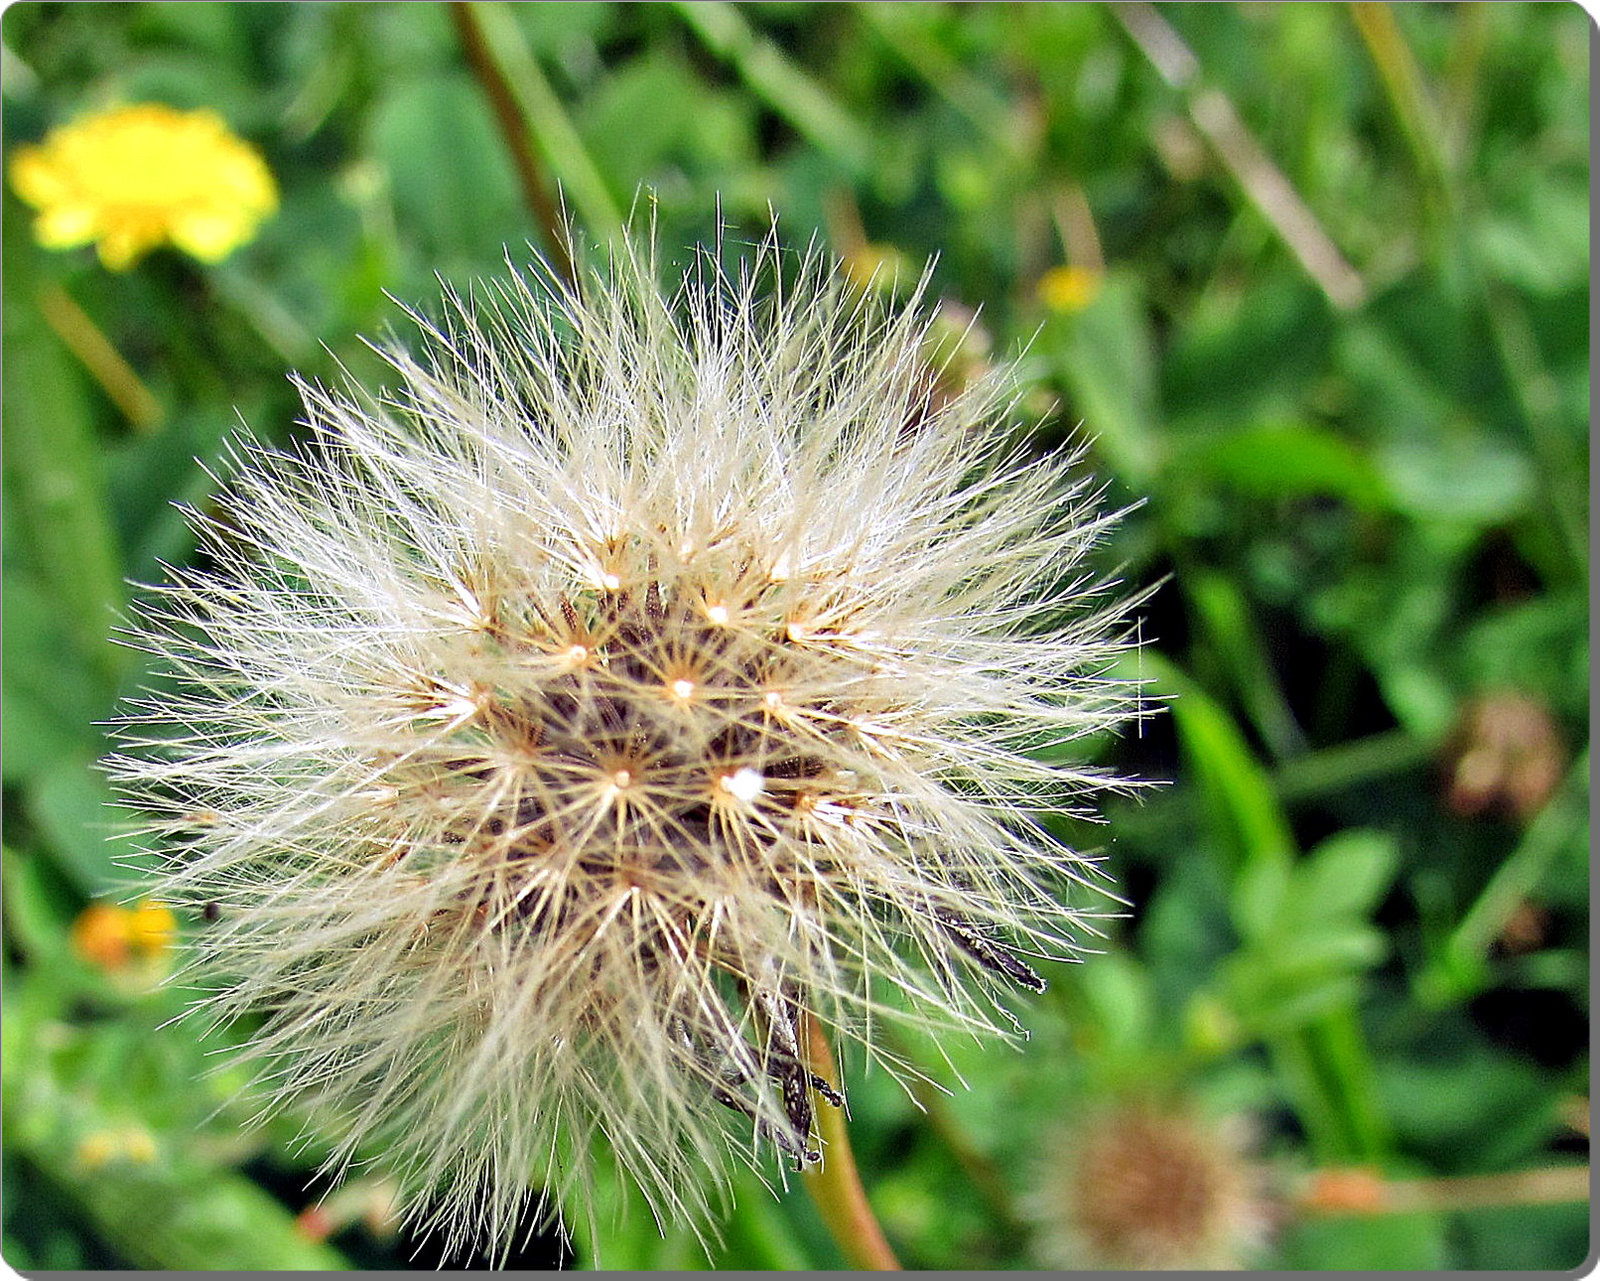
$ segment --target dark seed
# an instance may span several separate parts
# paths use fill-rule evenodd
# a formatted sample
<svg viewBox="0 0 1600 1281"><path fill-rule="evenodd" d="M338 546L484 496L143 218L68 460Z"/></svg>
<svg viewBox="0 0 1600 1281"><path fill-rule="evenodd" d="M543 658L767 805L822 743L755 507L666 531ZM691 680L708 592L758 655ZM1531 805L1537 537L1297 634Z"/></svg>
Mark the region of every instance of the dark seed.
<svg viewBox="0 0 1600 1281"><path fill-rule="evenodd" d="M832 1106L836 1108L844 1108L845 1098L823 1078L813 1073L809 1074L812 1088Z"/></svg>
<svg viewBox="0 0 1600 1281"><path fill-rule="evenodd" d="M769 1063L769 1070L781 1087L785 1113L795 1133L800 1139L803 1147L811 1132L813 1121L813 1110L809 1091L807 1087L807 1074L796 1061L780 1061Z"/></svg>
<svg viewBox="0 0 1600 1281"><path fill-rule="evenodd" d="M1020 988L1036 993L1044 993L1048 988L1048 982L1027 964L980 933L974 925L958 915L943 908L935 908L933 912L934 919L961 948L986 968L1008 979Z"/></svg>
<svg viewBox="0 0 1600 1281"><path fill-rule="evenodd" d="M798 1137L789 1130L759 1121L757 1125L760 1133L785 1153L801 1163L814 1162L820 1159L820 1154L808 1150L803 1137ZM753 1121L756 1115L753 1106L723 1086L713 1085L710 1092L713 1101Z"/></svg>

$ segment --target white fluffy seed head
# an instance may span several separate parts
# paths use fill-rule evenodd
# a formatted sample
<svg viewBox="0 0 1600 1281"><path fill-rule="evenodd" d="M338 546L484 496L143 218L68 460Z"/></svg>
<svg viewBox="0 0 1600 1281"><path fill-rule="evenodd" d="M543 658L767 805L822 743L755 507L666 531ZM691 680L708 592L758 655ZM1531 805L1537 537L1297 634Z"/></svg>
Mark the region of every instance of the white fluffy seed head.
<svg viewBox="0 0 1600 1281"><path fill-rule="evenodd" d="M660 1215L703 1224L730 1151L757 1162L763 1144L808 1161L816 1083L803 1065L810 1022L895 1069L872 1029L884 1020L1006 1036L1002 989L1043 983L1014 953L1065 957L1090 911L1063 901L1093 870L1033 823L1108 781L1049 760L1051 747L1107 727L1132 710L1134 691L1103 673L1127 641L1081 561L1108 521L1063 461L1003 453L998 387L936 392L915 307L886 314L835 284L826 261L787 262L771 241L732 279L708 256L675 298L658 291L655 262L631 249L575 292L513 279L484 301L452 300L416 355L390 354L400 387L380 396L302 386L310 443L291 454L243 442L221 521L198 521L210 568L181 571L150 605L140 639L177 678L130 716L116 768L132 800L160 820L164 897L206 907L198 960L216 988L206 1007L219 1017L265 1012L250 1048L271 1108L306 1107L339 1164L376 1152L401 1175L426 1225L503 1250L531 1188L583 1214L594 1140L605 1142Z"/></svg>

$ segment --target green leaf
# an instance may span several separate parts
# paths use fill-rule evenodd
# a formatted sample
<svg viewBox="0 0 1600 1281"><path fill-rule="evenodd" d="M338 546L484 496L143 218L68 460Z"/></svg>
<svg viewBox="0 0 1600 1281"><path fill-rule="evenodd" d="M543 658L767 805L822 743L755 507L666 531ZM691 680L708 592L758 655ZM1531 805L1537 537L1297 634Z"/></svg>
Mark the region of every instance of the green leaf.
<svg viewBox="0 0 1600 1281"><path fill-rule="evenodd" d="M306 1239L283 1203L243 1175L196 1154L191 1138L217 1100L209 1090L197 1090L192 1075L201 1066L195 1046L156 1032L161 1004L132 1005L124 1015L86 1022L70 1017L67 1003L74 995L55 983L50 966L33 967L8 988L0 1011L6 1060L3 1086L6 1147L40 1168L94 1230L135 1267L156 1270L343 1270L349 1265L336 1249ZM131 1131L143 1134L151 1150L148 1158L120 1155L101 1163L86 1164L80 1146L91 1136L117 1136Z"/></svg>
<svg viewBox="0 0 1600 1281"><path fill-rule="evenodd" d="M1590 262L1590 205L1587 184L1574 174L1556 174L1536 169L1510 196L1515 206L1505 214L1488 214L1476 228L1477 255L1489 273L1533 295L1549 294L1587 282Z"/></svg>
<svg viewBox="0 0 1600 1281"><path fill-rule="evenodd" d="M113 861L118 854L131 854L131 847L113 842L120 812L112 806L112 793L102 777L87 761L62 760L35 777L25 795L28 813L46 839L61 868L86 897L116 897L130 879L130 873Z"/></svg>
<svg viewBox="0 0 1600 1281"><path fill-rule="evenodd" d="M1235 880L1232 904L1233 920L1240 933L1247 939L1261 938L1271 935L1283 913L1293 877L1290 863L1283 860L1259 860L1240 870Z"/></svg>
<svg viewBox="0 0 1600 1281"><path fill-rule="evenodd" d="M0 710L4 725L4 776L7 781L28 780L66 758L77 759L99 750L99 735L92 723L105 712L105 701L93 676L77 652L61 614L34 576L20 569L8 568L4 583L3 624L5 656L4 695Z"/></svg>
<svg viewBox="0 0 1600 1281"><path fill-rule="evenodd" d="M1388 953L1388 941L1383 932L1350 922L1342 922L1310 932L1279 939L1280 949L1264 972L1270 982L1287 987L1295 987L1326 975L1342 974L1368 968L1380 962Z"/></svg>
<svg viewBox="0 0 1600 1281"><path fill-rule="evenodd" d="M1427 437L1401 440L1378 449L1376 461L1399 507L1420 517L1481 525L1505 522L1528 511L1536 490L1534 470L1526 453L1479 434L1434 433Z"/></svg>
<svg viewBox="0 0 1600 1281"><path fill-rule="evenodd" d="M403 78L390 85L374 107L369 124L371 150L389 176L396 213L407 225L425 255L446 255L471 264L486 260L486 248L516 239L520 222L520 204L513 172L498 143L494 122L476 86L462 73ZM471 200L462 200L462 192L472 192Z"/></svg>
<svg viewBox="0 0 1600 1281"><path fill-rule="evenodd" d="M1358 998L1362 987L1358 976L1341 971L1297 976L1292 986L1274 991L1261 991L1243 983L1236 992L1230 984L1226 1006L1235 1024L1248 1034L1246 1040L1265 1040L1279 1047L1293 1034L1304 1036L1322 1020L1335 1015ZM1314 1105L1301 1098L1295 1106L1303 1113Z"/></svg>
<svg viewBox="0 0 1600 1281"><path fill-rule="evenodd" d="M1178 453L1167 467L1170 483L1217 483L1261 499L1276 499L1308 495L1336 496L1363 510L1391 509L1394 500L1384 475L1359 448L1338 433L1303 422L1280 421L1201 438Z"/></svg>
<svg viewBox="0 0 1600 1281"><path fill-rule="evenodd" d="M1458 714L1459 702L1455 691L1447 680L1429 662L1401 660L1381 665L1376 673L1387 706L1403 726L1417 739L1439 741L1449 731Z"/></svg>
<svg viewBox="0 0 1600 1281"><path fill-rule="evenodd" d="M1144 967L1132 956L1122 951L1108 951L1073 972L1073 982L1086 1000L1102 1033L1101 1052L1105 1054L1140 1050L1149 1043L1155 1024L1154 996L1149 976Z"/></svg>
<svg viewBox="0 0 1600 1281"><path fill-rule="evenodd" d="M1463 1012L1419 1020L1429 1051L1410 1050L1409 1055L1393 1054L1377 1065L1377 1086L1383 1104L1406 1148L1432 1161L1468 1171L1500 1168L1539 1160L1558 1122L1548 1076L1529 1062L1498 1053L1477 1031Z"/></svg>
<svg viewBox="0 0 1600 1281"><path fill-rule="evenodd" d="M1043 336L1070 393L1072 413L1082 422L1083 430L1116 473L1138 492L1148 492L1163 454L1158 421L1154 344L1138 279L1130 273L1111 272L1091 305L1075 316L1051 322Z"/></svg>
<svg viewBox="0 0 1600 1281"><path fill-rule="evenodd" d="M1586 714L1588 706L1589 640L1589 610L1586 592L1575 592L1533 597L1496 607L1480 616L1466 632L1460 651L1462 675L1475 692L1507 687L1538 695L1555 708L1576 716Z"/></svg>
<svg viewBox="0 0 1600 1281"><path fill-rule="evenodd" d="M1511 852L1504 858L1418 980L1418 992L1424 1003L1432 1005L1466 998L1487 983L1488 973L1484 958L1520 903L1531 895L1559 857L1566 851L1586 851L1589 846L1589 752L1587 748L1577 757L1555 795L1545 804Z"/></svg>
<svg viewBox="0 0 1600 1281"><path fill-rule="evenodd" d="M0 875L4 889L4 923L7 936L20 946L33 964L56 962L65 950L67 930L70 923L70 907L61 901L64 895L59 885L46 876L41 859L33 853L7 846L0 861Z"/></svg>
<svg viewBox="0 0 1600 1281"><path fill-rule="evenodd" d="M513 5L511 9L531 50L538 56L558 60L570 58L575 51L591 52L593 46L613 36L619 15L619 6L585 0L548 0L535 6Z"/></svg>
<svg viewBox="0 0 1600 1281"><path fill-rule="evenodd" d="M1219 290L1201 297L1177 333L1161 369L1163 403L1184 423L1233 429L1237 424L1280 414L1304 402L1303 389L1326 368L1335 331L1331 310L1321 290L1297 277L1268 277L1246 290Z"/></svg>
<svg viewBox="0 0 1600 1281"><path fill-rule="evenodd" d="M737 8L720 0L701 0L674 6L690 28L717 55L730 63L747 85L823 153L836 159L853 175L865 170L871 158L871 134L832 98L828 90L784 54L772 41L754 31Z"/></svg>
<svg viewBox="0 0 1600 1281"><path fill-rule="evenodd" d="M1193 606L1208 646L1218 653L1235 696L1243 706L1268 749L1275 757L1292 757L1305 749L1305 738L1286 700L1275 668L1243 590L1234 579L1220 572L1191 568L1180 581Z"/></svg>
<svg viewBox="0 0 1600 1281"><path fill-rule="evenodd" d="M754 1268L762 1270L807 1271L815 1265L796 1238L784 1208L759 1181L741 1175L734 1196L734 1207L726 1222L724 1248L712 1252L711 1262L713 1269Z"/></svg>
<svg viewBox="0 0 1600 1281"><path fill-rule="evenodd" d="M1189 767L1199 778L1210 807L1231 840L1239 863L1246 866L1259 861L1286 861L1293 856L1294 842L1287 820L1264 771L1229 714L1179 668L1161 655L1147 652L1140 658L1146 675L1154 678L1154 693L1175 695L1171 708Z"/></svg>
<svg viewBox="0 0 1600 1281"><path fill-rule="evenodd" d="M1327 839L1309 853L1296 870L1294 895L1290 907L1293 921L1311 924L1343 917L1364 918L1375 909L1393 879L1398 863L1398 852L1393 838L1387 834L1367 829L1348 829Z"/></svg>
<svg viewBox="0 0 1600 1281"><path fill-rule="evenodd" d="M98 679L109 688L124 664L109 637L124 602L120 555L109 519L101 462L81 376L39 311L36 291L45 286L26 232L27 217L7 194L4 218L4 309L3 421L5 490L10 500L17 504L31 560L66 630Z"/></svg>
<svg viewBox="0 0 1600 1281"><path fill-rule="evenodd" d="M1462 1241L1465 1258L1460 1265L1464 1270L1491 1270L1580 1274L1592 1255L1590 1207L1587 1202L1573 1204L1487 1207L1457 1215L1455 1230Z"/></svg>
<svg viewBox="0 0 1600 1281"><path fill-rule="evenodd" d="M635 59L606 77L584 104L582 119L585 136L593 139L591 150L597 166L609 173L622 175L655 172L669 162L694 129L696 117L704 108L703 89L677 60L660 53Z"/></svg>
<svg viewBox="0 0 1600 1281"><path fill-rule="evenodd" d="M1383 933L1350 922L1299 935L1280 935L1232 956L1225 966L1228 990L1233 994L1235 1012L1248 1023L1260 1023L1261 1017L1325 984L1346 979L1381 961L1389 949Z"/></svg>
<svg viewBox="0 0 1600 1281"><path fill-rule="evenodd" d="M28 688L14 686L9 678L9 668L0 703L0 732L4 740L3 777L7 783L24 782L49 769L54 762L80 754L83 734L61 720L55 710Z"/></svg>
<svg viewBox="0 0 1600 1281"><path fill-rule="evenodd" d="M1302 1220L1289 1226L1279 1250L1282 1268L1312 1271L1436 1271L1446 1266L1444 1223L1440 1216L1429 1214L1412 1214L1337 1220Z"/></svg>
<svg viewBox="0 0 1600 1281"><path fill-rule="evenodd" d="M603 243L619 239L623 231L623 219L615 199L589 154L566 109L551 86L510 10L501 3L479 3L474 7L484 39L505 76L551 174L560 183L587 233Z"/></svg>

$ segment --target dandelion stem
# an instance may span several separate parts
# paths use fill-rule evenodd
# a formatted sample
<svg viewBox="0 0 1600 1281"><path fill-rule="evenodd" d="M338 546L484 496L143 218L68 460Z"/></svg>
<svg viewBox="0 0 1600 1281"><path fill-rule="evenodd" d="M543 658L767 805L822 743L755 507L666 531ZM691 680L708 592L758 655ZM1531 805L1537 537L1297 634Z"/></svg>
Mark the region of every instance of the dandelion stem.
<svg viewBox="0 0 1600 1281"><path fill-rule="evenodd" d="M575 283L575 270L562 224L559 208L547 185L524 114L519 107L510 86L493 57L472 4L457 0L448 7L468 64L486 94L505 141L530 211L541 225L552 261L564 280Z"/></svg>
<svg viewBox="0 0 1600 1281"><path fill-rule="evenodd" d="M818 1126L824 1146L824 1161L804 1172L805 1181L822 1218L851 1267L860 1270L902 1270L867 1200L849 1140L847 1123L844 1111L827 1106L817 1108ZM836 1086L831 1049L820 1023L807 1017L810 1071Z"/></svg>

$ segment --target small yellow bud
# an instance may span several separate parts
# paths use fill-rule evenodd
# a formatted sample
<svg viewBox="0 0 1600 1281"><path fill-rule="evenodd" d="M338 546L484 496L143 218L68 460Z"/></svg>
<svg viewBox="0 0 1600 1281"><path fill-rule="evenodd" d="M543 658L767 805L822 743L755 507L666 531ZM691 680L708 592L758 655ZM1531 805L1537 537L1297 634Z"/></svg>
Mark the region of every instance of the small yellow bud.
<svg viewBox="0 0 1600 1281"><path fill-rule="evenodd" d="M1100 292L1104 273L1080 266L1058 266L1046 272L1039 280L1035 291L1039 301L1052 311L1064 314L1077 313L1091 305Z"/></svg>

